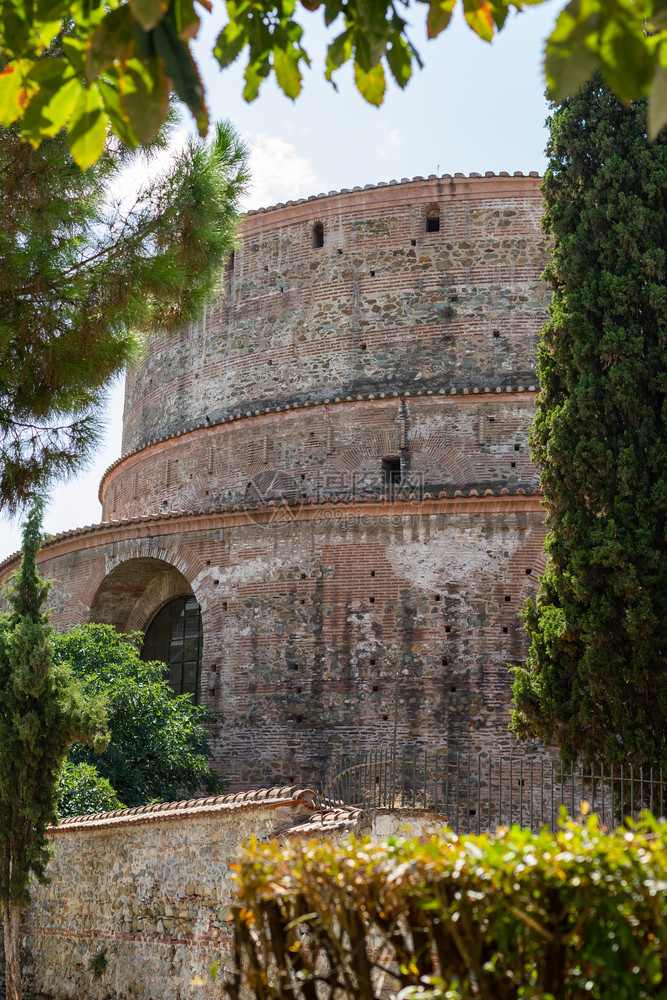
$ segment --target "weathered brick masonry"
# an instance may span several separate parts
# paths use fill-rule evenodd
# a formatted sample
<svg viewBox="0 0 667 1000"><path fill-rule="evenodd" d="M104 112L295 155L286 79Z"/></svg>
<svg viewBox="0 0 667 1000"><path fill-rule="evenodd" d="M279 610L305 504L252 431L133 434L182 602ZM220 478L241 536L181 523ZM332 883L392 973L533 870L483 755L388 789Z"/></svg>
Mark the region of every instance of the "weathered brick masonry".
<svg viewBox="0 0 667 1000"><path fill-rule="evenodd" d="M419 179L309 199L249 214L225 279L225 294L201 323L172 338L156 337L127 381L122 458L107 471L100 486L104 524L57 537L41 553L42 572L53 579L53 620L61 629L86 620L113 622L120 630L144 629L169 598L192 593L201 607L204 639L201 698L226 715L215 737L216 767L238 787L317 780L338 752L391 740L396 702L400 744L505 750L515 747L507 728L511 685L506 663L525 657L525 641L516 613L538 582L544 532L538 480L526 443L533 410L537 335L546 315L547 292L539 278L547 254L540 230L539 177L499 175Z"/></svg>

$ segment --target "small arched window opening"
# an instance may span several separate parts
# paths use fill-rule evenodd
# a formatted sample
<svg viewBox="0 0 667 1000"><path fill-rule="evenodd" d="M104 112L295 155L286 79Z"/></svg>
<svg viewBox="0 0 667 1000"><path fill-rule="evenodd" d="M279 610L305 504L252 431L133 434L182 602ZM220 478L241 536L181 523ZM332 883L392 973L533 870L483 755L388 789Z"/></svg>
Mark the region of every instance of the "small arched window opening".
<svg viewBox="0 0 667 1000"><path fill-rule="evenodd" d="M165 664L165 677L175 694L191 693L194 701L198 703L199 697L203 636L200 605L192 595L174 598L162 607L153 618L146 632L141 651L141 658L146 661L159 660Z"/></svg>
<svg viewBox="0 0 667 1000"><path fill-rule="evenodd" d="M324 247L324 230L323 223L319 222L313 225L312 234L312 247L315 249Z"/></svg>
<svg viewBox="0 0 667 1000"><path fill-rule="evenodd" d="M439 208L434 207L429 209L428 209L426 217L426 233L435 233L440 231L440 213Z"/></svg>

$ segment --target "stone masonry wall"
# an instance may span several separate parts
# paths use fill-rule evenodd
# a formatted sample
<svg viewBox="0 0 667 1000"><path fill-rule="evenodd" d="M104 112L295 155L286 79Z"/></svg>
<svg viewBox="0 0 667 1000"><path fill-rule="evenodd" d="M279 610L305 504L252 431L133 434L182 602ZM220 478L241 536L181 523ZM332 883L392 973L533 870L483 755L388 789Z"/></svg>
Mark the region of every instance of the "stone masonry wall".
<svg viewBox="0 0 667 1000"><path fill-rule="evenodd" d="M339 754L391 741L397 701L399 745L517 752L519 745L507 729L511 696L508 663L525 659L525 637L516 613L535 589L542 566L543 518L538 496L491 496L433 500L299 505L204 515L164 518L92 531L52 544L43 551L42 574L55 580L51 596L54 620L63 628L88 619L108 620L127 630L146 628L155 608L175 593L193 592L202 607L204 641L202 699L225 714L224 725L213 733L216 771L231 778L234 788L320 779Z"/></svg>
<svg viewBox="0 0 667 1000"><path fill-rule="evenodd" d="M541 208L538 176L441 178L320 197L248 215L226 284L226 294L201 323L182 331L181 337L159 337L152 341L147 355L128 377L122 451L129 454L149 442L200 424L214 423L234 413L382 391L412 394L456 383L478 388L534 383L537 335L544 318L549 295L539 278L546 260L546 244L539 227ZM426 212L436 207L440 214L440 232L426 233ZM313 249L312 234L316 221L324 226L324 247Z"/></svg>
<svg viewBox="0 0 667 1000"><path fill-rule="evenodd" d="M227 921L232 892L231 865L250 836L266 840L312 813L313 794L295 789L272 789L234 801L224 796L203 805L202 800L67 820L50 833L56 854L48 866L49 885L35 887L24 925L24 981L29 990L53 1000L106 1000L110 995L119 1000L182 1000L218 996L208 973L213 961L225 955L229 937ZM106 973L96 982L88 968L88 962L106 946ZM191 984L199 976L206 984L200 987Z"/></svg>
<svg viewBox="0 0 667 1000"><path fill-rule="evenodd" d="M52 580L52 620L60 630L85 621L110 622L121 631L146 630L157 611L171 598L193 594L201 608L204 635L200 699L224 714L224 723L213 730L214 767L237 788L318 782L342 754L389 743L396 727L400 750L444 747L464 751L523 752L508 728L511 700L510 664L523 661L528 650L518 611L537 587L545 532L537 476L527 444L536 390L535 357L538 332L546 316L547 290L539 279L547 254L540 228L539 177L500 175L422 179L326 195L249 214L225 280L225 294L202 321L174 337L155 337L127 382L122 456L105 472L100 488L104 522L47 542L40 555L41 572ZM438 214L440 231L429 233L426 218ZM323 246L315 247L316 223L322 226ZM0 569L0 577L16 565L10 558Z"/></svg>
<svg viewBox="0 0 667 1000"><path fill-rule="evenodd" d="M229 959L230 938L228 917L234 892L231 866L244 843L253 836L261 840L284 836L341 838L351 827L376 839L388 833L425 836L442 826L442 819L429 814L398 813L365 819L356 810L319 817L311 791L283 788L205 800L166 804L66 820L50 834L56 852L48 867L49 885L35 886L22 928L24 988L49 1000L212 1000L222 994L208 973L214 961ZM89 970L89 962L105 948L106 969L97 981Z"/></svg>

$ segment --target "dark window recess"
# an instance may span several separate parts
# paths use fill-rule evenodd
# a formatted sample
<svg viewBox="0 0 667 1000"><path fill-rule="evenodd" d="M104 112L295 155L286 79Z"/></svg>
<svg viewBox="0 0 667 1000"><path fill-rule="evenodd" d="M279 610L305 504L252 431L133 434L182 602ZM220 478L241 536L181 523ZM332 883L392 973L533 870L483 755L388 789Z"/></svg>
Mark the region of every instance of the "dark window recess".
<svg viewBox="0 0 667 1000"><path fill-rule="evenodd" d="M370 276L374 277L376 272L374 271L376 270L370 270Z"/></svg>
<svg viewBox="0 0 667 1000"><path fill-rule="evenodd" d="M376 663L376 659L374 658L370 658L369 661L369 665L374 666Z"/></svg>
<svg viewBox="0 0 667 1000"><path fill-rule="evenodd" d="M194 596L182 596L173 599L163 606L153 619L146 632L141 651L141 659L148 661L161 660L165 665L164 675L175 694L191 693L194 701L198 703L201 671L201 660L203 636L200 608Z"/></svg>
<svg viewBox="0 0 667 1000"><path fill-rule="evenodd" d="M302 693L302 687L298 686L297 688L296 686L296 693Z"/></svg>
<svg viewBox="0 0 667 1000"><path fill-rule="evenodd" d="M375 602L375 597L369 597L369 602L372 604L376 603Z"/></svg>
<svg viewBox="0 0 667 1000"><path fill-rule="evenodd" d="M384 485L390 488L400 486L401 480L401 462L400 458L382 458L382 467L383 481Z"/></svg>
<svg viewBox="0 0 667 1000"><path fill-rule="evenodd" d="M514 451L516 452L520 451L520 446L519 444L515 444L514 447Z"/></svg>
<svg viewBox="0 0 667 1000"><path fill-rule="evenodd" d="M372 687L372 691L376 693L379 689L379 685L373 685Z"/></svg>
<svg viewBox="0 0 667 1000"><path fill-rule="evenodd" d="M388 721L389 717L387 714L383 714L382 716L382 720L384 721Z"/></svg>
<svg viewBox="0 0 667 1000"><path fill-rule="evenodd" d="M294 718L296 723L301 723L302 721L302 716L300 715L295 715Z"/></svg>
<svg viewBox="0 0 667 1000"><path fill-rule="evenodd" d="M426 233L435 233L440 231L440 217L438 212L431 210L427 216L426 221Z"/></svg>
<svg viewBox="0 0 667 1000"><path fill-rule="evenodd" d="M511 600L511 596L506 594L504 598L505 602L510 602Z"/></svg>
<svg viewBox="0 0 667 1000"><path fill-rule="evenodd" d="M508 634L509 630L510 629L506 626L503 626L502 630L504 634Z"/></svg>
<svg viewBox="0 0 667 1000"><path fill-rule="evenodd" d="M443 666L445 666L449 664L448 658L444 657L443 657L441 661Z"/></svg>
<svg viewBox="0 0 667 1000"><path fill-rule="evenodd" d="M227 608L227 601L223 601L222 607L226 612Z"/></svg>
<svg viewBox="0 0 667 1000"><path fill-rule="evenodd" d="M375 571L374 570L370 571L370 577L375 577Z"/></svg>
<svg viewBox="0 0 667 1000"><path fill-rule="evenodd" d="M312 247L315 249L324 247L324 228L322 223L317 223L313 226L312 233Z"/></svg>
<svg viewBox="0 0 667 1000"><path fill-rule="evenodd" d="M532 572L532 568L526 568L525 570L525 574L529 576Z"/></svg>
<svg viewBox="0 0 667 1000"><path fill-rule="evenodd" d="M297 663L293 663L292 666L292 670L297 671L299 670L299 664Z"/></svg>
<svg viewBox="0 0 667 1000"><path fill-rule="evenodd" d="M516 462L511 462L511 468L516 468Z"/></svg>
<svg viewBox="0 0 667 1000"><path fill-rule="evenodd" d="M411 246L415 247L417 244L417 243L416 239L412 239L411 242Z"/></svg>
<svg viewBox="0 0 667 1000"><path fill-rule="evenodd" d="M450 692L453 693L457 692L456 691L456 687L455 686L451 686L450 688Z"/></svg>
<svg viewBox="0 0 667 1000"><path fill-rule="evenodd" d="M447 625L446 627L445 625L445 631L446 633L450 633L451 631L451 626Z"/></svg>
<svg viewBox="0 0 667 1000"><path fill-rule="evenodd" d="M360 349L362 350L366 350L367 348L367 344L366 342L362 342L360 345Z"/></svg>
<svg viewBox="0 0 667 1000"><path fill-rule="evenodd" d="M235 255L233 251L229 256L227 263L227 274L233 274L235 263Z"/></svg>
<svg viewBox="0 0 667 1000"><path fill-rule="evenodd" d="M441 596L440 594L436 594L434 598L435 601L437 602L441 600Z"/></svg>

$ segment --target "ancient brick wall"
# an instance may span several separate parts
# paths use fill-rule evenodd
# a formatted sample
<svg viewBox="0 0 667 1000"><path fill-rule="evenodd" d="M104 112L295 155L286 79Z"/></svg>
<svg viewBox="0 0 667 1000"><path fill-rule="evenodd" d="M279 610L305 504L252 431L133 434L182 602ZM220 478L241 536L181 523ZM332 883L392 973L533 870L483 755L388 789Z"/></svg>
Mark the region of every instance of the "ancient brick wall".
<svg viewBox="0 0 667 1000"><path fill-rule="evenodd" d="M326 195L249 215L226 280L226 295L200 324L171 339L156 338L127 382L123 455L102 477L103 525L59 536L41 552L42 573L53 578L53 620L60 629L88 620L113 622L120 630L144 629L169 598L192 593L201 607L203 628L202 700L224 713L225 723L213 735L216 768L237 788L319 780L341 752L388 743L396 727L400 746L517 752L517 743L508 731L511 677L506 664L524 659L527 645L517 614L542 570L543 517L538 481L526 444L536 395L535 349L547 304L539 276L545 260L538 177L454 176ZM427 214L439 213L439 232L427 232ZM322 225L323 247L312 246L317 223Z"/></svg>

